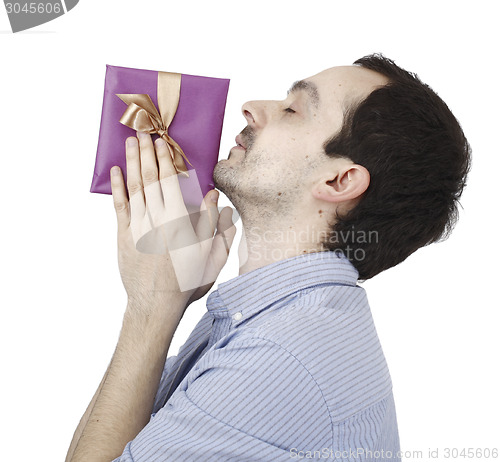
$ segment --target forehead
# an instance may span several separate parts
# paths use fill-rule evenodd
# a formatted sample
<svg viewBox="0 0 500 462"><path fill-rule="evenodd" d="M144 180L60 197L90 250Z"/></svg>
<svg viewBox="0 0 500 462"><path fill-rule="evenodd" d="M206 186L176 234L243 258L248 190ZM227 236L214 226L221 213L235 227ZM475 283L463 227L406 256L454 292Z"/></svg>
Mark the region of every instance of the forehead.
<svg viewBox="0 0 500 462"><path fill-rule="evenodd" d="M340 104L348 100L357 100L362 99L370 94L375 89L388 83L388 79L377 72L357 66L341 66L339 67L332 67L304 80L315 84L317 88L320 100L331 104Z"/></svg>

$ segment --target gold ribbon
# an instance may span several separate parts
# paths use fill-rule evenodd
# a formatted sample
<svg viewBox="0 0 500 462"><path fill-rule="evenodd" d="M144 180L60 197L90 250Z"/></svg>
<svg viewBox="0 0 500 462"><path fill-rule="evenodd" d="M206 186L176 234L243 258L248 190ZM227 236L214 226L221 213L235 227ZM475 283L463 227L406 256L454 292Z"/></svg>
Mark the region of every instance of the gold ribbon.
<svg viewBox="0 0 500 462"><path fill-rule="evenodd" d="M158 72L158 84L157 91L159 112L156 108L149 95L145 94L116 94L120 99L128 105L120 120L121 123L137 131L153 134L158 134L166 143L175 168L177 172L189 177L184 160L191 164L181 148L168 134L168 129L175 115L179 103L181 80L181 74L176 73Z"/></svg>

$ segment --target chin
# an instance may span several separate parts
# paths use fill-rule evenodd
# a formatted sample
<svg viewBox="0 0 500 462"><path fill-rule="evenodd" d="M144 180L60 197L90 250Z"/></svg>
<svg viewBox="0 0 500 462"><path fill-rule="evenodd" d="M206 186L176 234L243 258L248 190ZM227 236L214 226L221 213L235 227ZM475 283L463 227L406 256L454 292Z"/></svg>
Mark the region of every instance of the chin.
<svg viewBox="0 0 500 462"><path fill-rule="evenodd" d="M216 164L214 169L213 174L214 185L218 190L222 192L228 197L231 202L233 202L233 199L236 195L237 185L238 181L236 179L236 171L231 165L227 165L227 161L221 161Z"/></svg>
<svg viewBox="0 0 500 462"><path fill-rule="evenodd" d="M224 167L224 160L222 160L217 163L214 168L213 173L213 178L215 187L219 190L225 193L224 188L225 190L225 185L227 181L227 168Z"/></svg>

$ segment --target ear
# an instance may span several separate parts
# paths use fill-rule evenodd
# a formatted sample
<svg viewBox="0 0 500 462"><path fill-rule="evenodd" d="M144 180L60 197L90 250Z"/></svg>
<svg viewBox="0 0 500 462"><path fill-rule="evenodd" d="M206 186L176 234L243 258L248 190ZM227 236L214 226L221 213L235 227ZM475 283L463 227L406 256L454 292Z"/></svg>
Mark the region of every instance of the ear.
<svg viewBox="0 0 500 462"><path fill-rule="evenodd" d="M315 198L328 202L337 203L352 200L358 198L365 192L369 185L370 181L370 175L367 169L360 165L352 163L345 163L335 171L333 179L331 174L328 176L324 176L313 186L312 193Z"/></svg>

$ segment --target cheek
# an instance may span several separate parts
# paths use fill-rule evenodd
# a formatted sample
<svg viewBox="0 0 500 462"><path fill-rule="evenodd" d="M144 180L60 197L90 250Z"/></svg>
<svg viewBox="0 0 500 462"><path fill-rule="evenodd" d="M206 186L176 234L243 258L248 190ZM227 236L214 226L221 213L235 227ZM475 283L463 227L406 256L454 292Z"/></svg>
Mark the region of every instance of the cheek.
<svg viewBox="0 0 500 462"><path fill-rule="evenodd" d="M262 151L268 152L271 156L292 157L301 152L306 152L311 141L310 137L308 133L304 134L298 129L295 131L288 131L284 133L283 131L270 131L257 136L252 147Z"/></svg>
<svg viewBox="0 0 500 462"><path fill-rule="evenodd" d="M287 173L302 171L310 165L322 150L320 139L321 135L316 131L310 129L310 127L298 126L291 129L285 130L267 130L258 135L246 157L247 162L264 163L268 166L281 170Z"/></svg>

